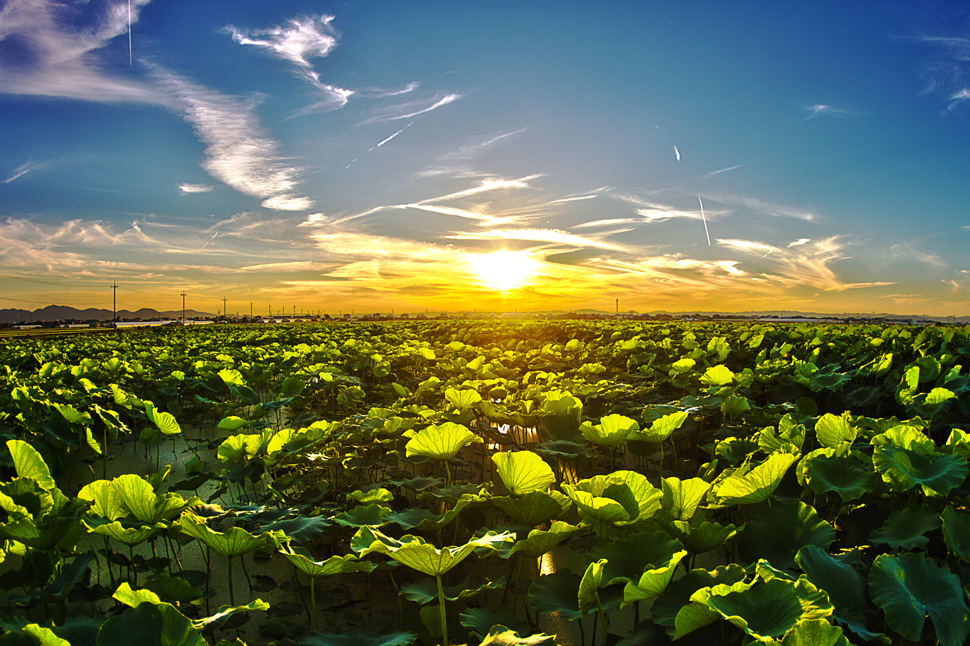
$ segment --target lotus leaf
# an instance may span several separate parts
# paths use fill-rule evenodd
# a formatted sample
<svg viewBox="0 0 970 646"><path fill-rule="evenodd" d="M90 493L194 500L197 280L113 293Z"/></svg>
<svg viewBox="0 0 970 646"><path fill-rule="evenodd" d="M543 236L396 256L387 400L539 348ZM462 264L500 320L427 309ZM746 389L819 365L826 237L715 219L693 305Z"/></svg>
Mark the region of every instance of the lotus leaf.
<svg viewBox="0 0 970 646"><path fill-rule="evenodd" d="M59 636L50 628L42 627L35 623L31 623L26 625L21 629L23 633L29 635L32 639L22 642L31 646L35 644L39 646L72 646L67 640ZM4 645L9 644L13 645L19 642L6 636L12 636L18 634L8 629L3 638Z"/></svg>
<svg viewBox="0 0 970 646"><path fill-rule="evenodd" d="M870 629L878 620L878 615L867 594L865 578L847 562L847 556L834 557L818 546L812 545L800 549L796 557L796 561L811 582L819 588L826 591L834 607L833 618L848 627L863 639L870 640L877 638L880 634Z"/></svg>
<svg viewBox="0 0 970 646"><path fill-rule="evenodd" d="M734 524L722 525L718 523L702 520L700 516L695 516L689 521L681 521L675 520L665 527L670 534L682 543L690 554L701 554L721 546L737 534L738 529Z"/></svg>
<svg viewBox="0 0 970 646"><path fill-rule="evenodd" d="M513 534L506 532L500 534L492 532L459 546L451 546L439 549L427 543L422 538L407 534L400 539L395 539L383 534L376 529L366 526L359 529L352 539L352 547L361 557L374 552L386 554L390 558L427 575L440 576L453 568L478 548L496 549L497 545L514 540Z"/></svg>
<svg viewBox="0 0 970 646"><path fill-rule="evenodd" d="M949 506L942 513L944 539L949 552L966 562L970 562L970 513L963 511L959 511Z"/></svg>
<svg viewBox="0 0 970 646"><path fill-rule="evenodd" d="M323 561L316 561L306 555L292 551L281 551L282 555L302 572L311 578L319 578L338 574L360 572L371 572L376 566L375 562L359 561L357 556L352 554L345 556L335 555Z"/></svg>
<svg viewBox="0 0 970 646"><path fill-rule="evenodd" d="M679 611L688 604L693 593L702 588L718 585L732 585L743 580L745 576L743 568L736 564L731 564L724 566L720 566L711 571L703 569L693 569L681 578L671 582L664 593L652 604L651 613L653 620L660 625L670 627L675 626L675 618Z"/></svg>
<svg viewBox="0 0 970 646"><path fill-rule="evenodd" d="M234 432L248 425L249 424L248 420L238 416L232 415L222 419L217 426L217 428L231 432Z"/></svg>
<svg viewBox="0 0 970 646"><path fill-rule="evenodd" d="M115 521L110 523L92 526L85 524L90 532L100 534L111 538L129 546L134 546L144 542L150 539L164 529L165 525L160 523L152 525L128 526L123 525L120 521Z"/></svg>
<svg viewBox="0 0 970 646"><path fill-rule="evenodd" d="M418 635L408 632L397 632L387 635L376 636L361 631L355 628L351 628L341 634L327 634L313 633L302 640L301 645L306 646L407 646L415 641Z"/></svg>
<svg viewBox="0 0 970 646"><path fill-rule="evenodd" d="M224 557L231 558L252 552L258 549L267 549L272 547L273 539L269 533L262 533L255 536L241 527L231 527L224 532L220 532L209 528L203 520L192 514L183 514L180 518L178 523L183 532L199 540Z"/></svg>
<svg viewBox="0 0 970 646"><path fill-rule="evenodd" d="M875 560L869 573L869 593L874 603L883 610L887 624L906 639L914 642L922 640L926 615L930 617L939 643L943 646L962 646L970 633L970 615L958 577L948 570L937 566L922 553L905 553L898 556L880 555Z"/></svg>
<svg viewBox="0 0 970 646"><path fill-rule="evenodd" d="M167 435L176 435L181 433L181 429L174 416L170 413L157 411L150 402L146 402L145 411L147 417L162 434Z"/></svg>
<svg viewBox="0 0 970 646"><path fill-rule="evenodd" d="M786 504L769 508L753 520L749 522L738 538L739 554L743 562L753 563L763 558L776 568L791 569L795 567L795 555L802 548L808 545L815 545L826 549L836 539L835 531L831 525L819 517L815 509L809 505L800 502L795 504Z"/></svg>
<svg viewBox="0 0 970 646"><path fill-rule="evenodd" d="M911 549L925 547L929 539L925 534L940 527L941 523L940 515L930 508L920 505L908 505L902 509L892 512L882 526L871 533L869 539L874 544L886 544L895 549Z"/></svg>
<svg viewBox="0 0 970 646"><path fill-rule="evenodd" d="M607 547L593 551L591 557L597 559L606 559L601 587L619 583L625 583L623 605L660 596L668 585L678 564L688 554L679 542L660 532L646 532L634 534L623 540L611 542Z"/></svg>
<svg viewBox="0 0 970 646"><path fill-rule="evenodd" d="M639 430L639 424L633 419L617 414L611 414L600 419L600 424L594 425L589 422L584 422L580 427L580 432L584 438L594 444L611 448L615 448L625 443L630 436Z"/></svg>
<svg viewBox="0 0 970 646"><path fill-rule="evenodd" d="M534 492L545 492L555 481L555 476L551 467L536 454L530 451L509 451L492 454L492 460L496 466L496 470L503 483L512 495L519 496Z"/></svg>
<svg viewBox="0 0 970 646"><path fill-rule="evenodd" d="M854 457L835 457L835 449L820 449L805 456L797 467L802 482L817 494L833 491L844 501L856 500L872 490L879 483L875 473Z"/></svg>
<svg viewBox="0 0 970 646"><path fill-rule="evenodd" d="M570 498L557 491L551 490L547 492L534 491L519 497L500 497L492 498L492 502L498 505L516 522L532 527L543 524L562 515L569 507L571 503Z"/></svg>
<svg viewBox="0 0 970 646"><path fill-rule="evenodd" d="M823 618L831 615L833 608L826 594L813 585L807 578L803 577L794 583L778 578L753 586L747 590L732 590L727 586L717 586L713 588L700 590L691 597L691 601L702 601L711 609L751 636L762 641L782 637L800 621Z"/></svg>
<svg viewBox="0 0 970 646"><path fill-rule="evenodd" d="M961 485L966 479L968 472L967 461L961 456L954 454L926 453L910 450L889 444L875 447L873 458L873 464L892 491L905 491L919 485L927 496L946 496L952 489Z"/></svg>
<svg viewBox="0 0 970 646"><path fill-rule="evenodd" d="M338 514L333 517L333 520L340 525L353 527L370 526L379 526L385 524L384 518L392 511L388 508L375 503L367 505L359 505L350 510Z"/></svg>
<svg viewBox="0 0 970 646"><path fill-rule="evenodd" d="M380 503L392 502L394 498L393 492L383 487L366 491L356 490L347 495L348 499L355 501L361 504Z"/></svg>
<svg viewBox="0 0 970 646"><path fill-rule="evenodd" d="M765 461L740 475L736 472L725 478L714 486L714 494L722 505L758 503L768 499L778 486L790 466L797 460L798 456L785 452L777 452L770 455Z"/></svg>
<svg viewBox="0 0 970 646"><path fill-rule="evenodd" d="M817 420L815 428L816 436L819 442L823 447L835 449L839 456L845 455L849 450L857 435L857 430L850 425L848 413L838 416L826 413Z"/></svg>
<svg viewBox="0 0 970 646"><path fill-rule="evenodd" d="M700 379L701 383L713 387L722 387L732 383L735 379L735 375L730 369L723 365L716 365L707 369Z"/></svg>
<svg viewBox="0 0 970 646"><path fill-rule="evenodd" d="M505 612L497 612L481 607L467 608L459 614L460 624L467 629L471 637L481 639L489 633L493 626L511 626L524 632L530 628L524 620L516 618Z"/></svg>
<svg viewBox="0 0 970 646"><path fill-rule="evenodd" d="M114 486L113 482L105 480L97 480L84 486L78 493L78 499L93 501L90 512L99 517L112 521L125 517L129 512L120 493Z"/></svg>
<svg viewBox="0 0 970 646"><path fill-rule="evenodd" d="M191 602L201 599L203 595L202 591L194 587L184 578L176 576L172 576L165 571L151 578L143 585L142 590L147 590L156 594L161 601L174 604Z"/></svg>
<svg viewBox="0 0 970 646"><path fill-rule="evenodd" d="M416 433L405 445L407 457L422 456L447 461L453 458L463 447L476 442L481 444L482 440L465 426L451 422L446 422L440 425L432 425Z"/></svg>
<svg viewBox="0 0 970 646"><path fill-rule="evenodd" d="M185 509L199 502L197 497L186 500L176 493L156 494L151 484L143 478L135 474L125 474L113 479L112 484L132 517L144 523L152 524L172 520Z"/></svg>
<svg viewBox="0 0 970 646"><path fill-rule="evenodd" d="M675 520L688 521L692 518L698 507L711 487L709 483L700 478L694 478L687 480L682 480L676 477L662 478L662 509Z"/></svg>
<svg viewBox="0 0 970 646"><path fill-rule="evenodd" d="M784 637L780 642L780 646L850 646L841 628L832 625L824 619L805 619L798 622Z"/></svg>
<svg viewBox="0 0 970 646"><path fill-rule="evenodd" d="M448 601L455 601L476 596L482 592L502 588L506 583L505 576L494 582L474 573L468 573L461 582L455 585L443 587L444 599ZM437 593L436 582L430 578L424 578L414 583L406 584L401 587L400 594L410 601L423 605L433 602L437 599Z"/></svg>
<svg viewBox="0 0 970 646"><path fill-rule="evenodd" d="M287 539L297 543L306 543L318 539L326 528L332 523L326 518L321 516L311 517L301 515L295 518L273 522L262 527L262 531L269 532L282 531Z"/></svg>
<svg viewBox="0 0 970 646"><path fill-rule="evenodd" d="M572 484L563 484L562 489L576 505L583 520L591 524L595 530L604 535L608 535L615 532L632 530L638 524L654 515L661 507L662 492L651 484L644 475L632 471L620 470L607 475L600 475Z"/></svg>
<svg viewBox="0 0 970 646"><path fill-rule="evenodd" d="M700 587L693 592L688 599L688 603L680 607L674 618L675 633L673 639L676 640L693 631L722 619L721 613L709 606L707 601L714 592L723 595L732 592L746 592L754 586L757 580L746 582L742 579L729 583L718 583L712 586ZM731 576L728 580L735 578Z"/></svg>
<svg viewBox="0 0 970 646"><path fill-rule="evenodd" d="M6 445L11 454L17 474L22 478L31 478L38 482L41 488L47 490L55 488L56 484L47 465L38 451L26 442L19 440L7 440Z"/></svg>
<svg viewBox="0 0 970 646"><path fill-rule="evenodd" d="M205 646L206 642L190 620L168 604L142 603L104 621L98 635L98 646L128 646L135 641L144 646Z"/></svg>
<svg viewBox="0 0 970 646"><path fill-rule="evenodd" d="M688 417L687 411L675 411L653 420L650 424L648 428L633 433L632 439L658 444L661 443L670 437L674 431L681 427Z"/></svg>
<svg viewBox="0 0 970 646"><path fill-rule="evenodd" d="M477 390L469 389L461 389L449 388L445 390L445 398L453 407L459 411L463 411L473 407L477 402L481 402L483 398Z"/></svg>
<svg viewBox="0 0 970 646"><path fill-rule="evenodd" d="M777 431L774 427L766 427L758 434L758 446L765 452L770 454L784 447L792 446L799 450L803 447L806 432L804 425L797 423L789 413L779 419ZM789 448L786 452L792 452Z"/></svg>
<svg viewBox="0 0 970 646"><path fill-rule="evenodd" d="M521 552L533 558L538 558L569 537L580 528L562 521L555 521L548 530L534 529L530 531L527 538L515 542L510 551L510 556Z"/></svg>

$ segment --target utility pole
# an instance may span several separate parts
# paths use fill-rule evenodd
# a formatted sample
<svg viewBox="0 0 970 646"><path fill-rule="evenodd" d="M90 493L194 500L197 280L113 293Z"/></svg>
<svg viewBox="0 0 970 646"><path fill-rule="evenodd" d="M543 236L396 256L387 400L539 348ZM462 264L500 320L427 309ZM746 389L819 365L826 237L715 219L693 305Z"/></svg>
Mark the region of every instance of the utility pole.
<svg viewBox="0 0 970 646"><path fill-rule="evenodd" d="M226 306L227 300L228 299L224 297L222 300L223 300L223 310L224 316L227 320L228 318L228 311Z"/></svg>
<svg viewBox="0 0 970 646"><path fill-rule="evenodd" d="M186 307L185 302L186 294L184 291L180 294L182 298L182 322L183 328L186 324Z"/></svg>
<svg viewBox="0 0 970 646"><path fill-rule="evenodd" d="M113 311L112 322L117 322L117 317L116 310L117 312L116 302L117 284L114 280L111 286L113 290Z"/></svg>
<svg viewBox="0 0 970 646"><path fill-rule="evenodd" d="M252 321L253 317L253 303L251 300L250 307L250 321Z"/></svg>

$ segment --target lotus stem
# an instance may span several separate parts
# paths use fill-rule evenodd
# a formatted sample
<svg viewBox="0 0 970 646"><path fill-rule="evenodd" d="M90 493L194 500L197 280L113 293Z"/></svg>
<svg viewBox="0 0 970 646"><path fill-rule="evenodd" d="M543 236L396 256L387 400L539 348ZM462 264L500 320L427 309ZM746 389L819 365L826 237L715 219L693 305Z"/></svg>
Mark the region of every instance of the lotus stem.
<svg viewBox="0 0 970 646"><path fill-rule="evenodd" d="M436 578L438 597L440 618L442 634L442 642L443 646L450 646L447 631L447 616L445 611L443 586L441 576L440 574L436 574Z"/></svg>
<svg viewBox="0 0 970 646"><path fill-rule="evenodd" d="M316 618L317 610L316 606L315 585L315 577L310 577L310 589L311 611L311 630L316 632Z"/></svg>
<svg viewBox="0 0 970 646"><path fill-rule="evenodd" d="M228 567L227 574L229 591L230 601L230 605L235 606L234 594L233 577L233 559L231 556L228 560Z"/></svg>

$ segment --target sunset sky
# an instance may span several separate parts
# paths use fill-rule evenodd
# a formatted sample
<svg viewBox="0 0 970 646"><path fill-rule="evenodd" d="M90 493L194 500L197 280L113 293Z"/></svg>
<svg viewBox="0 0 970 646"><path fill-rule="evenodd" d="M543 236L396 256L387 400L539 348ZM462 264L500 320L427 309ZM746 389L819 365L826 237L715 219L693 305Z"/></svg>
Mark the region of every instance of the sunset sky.
<svg viewBox="0 0 970 646"><path fill-rule="evenodd" d="M0 0L0 308L35 309L49 304L111 308L113 281L118 281L118 309L182 307L216 313L226 297L230 313L301 310L384 312L584 309L656 311L788 310L970 316L970 6L965 2L443 2L236 0Z"/></svg>

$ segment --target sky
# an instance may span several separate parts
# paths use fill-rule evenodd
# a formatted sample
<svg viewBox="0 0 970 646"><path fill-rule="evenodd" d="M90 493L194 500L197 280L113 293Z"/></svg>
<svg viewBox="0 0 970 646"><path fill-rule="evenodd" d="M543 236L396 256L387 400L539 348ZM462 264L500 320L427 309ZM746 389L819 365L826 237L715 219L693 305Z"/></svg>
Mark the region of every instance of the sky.
<svg viewBox="0 0 970 646"><path fill-rule="evenodd" d="M652 312L793 310L806 312L970 315L970 5L965 2L583 2L308 1L274 0L0 0L0 308L104 307L174 309L191 309L235 313L603 310Z"/></svg>

